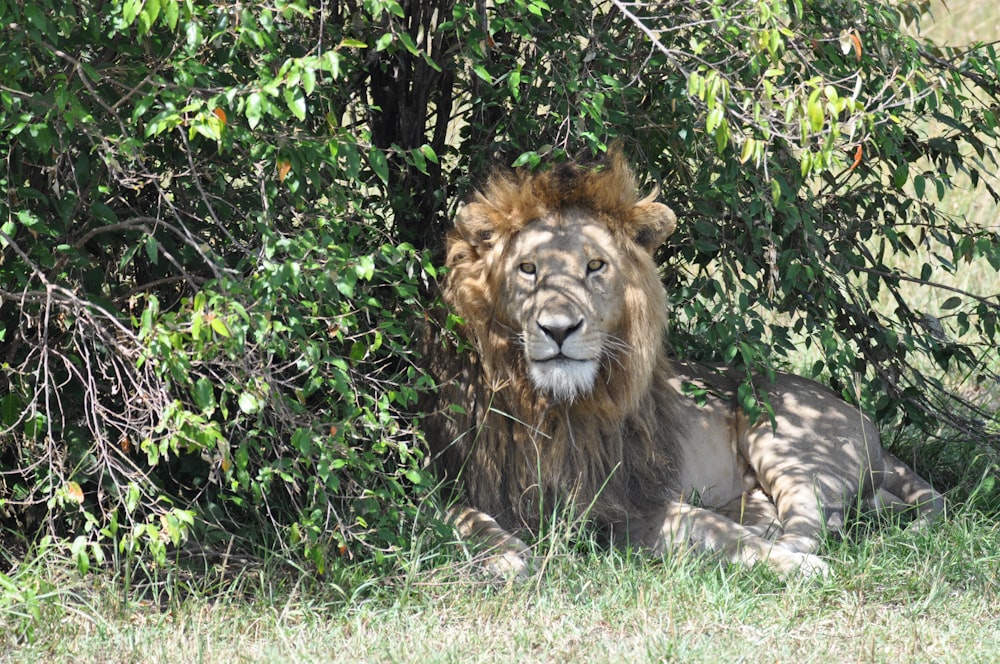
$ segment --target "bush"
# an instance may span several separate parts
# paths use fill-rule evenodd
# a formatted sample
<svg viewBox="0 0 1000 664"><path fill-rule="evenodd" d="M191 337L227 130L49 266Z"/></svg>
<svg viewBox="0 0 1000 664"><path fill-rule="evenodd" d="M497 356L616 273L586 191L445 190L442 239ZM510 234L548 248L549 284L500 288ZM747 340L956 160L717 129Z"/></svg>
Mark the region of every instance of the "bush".
<svg viewBox="0 0 1000 664"><path fill-rule="evenodd" d="M408 524L428 487L420 439L409 414L425 381L411 350L436 276L433 257L453 203L496 161L531 167L621 142L681 217L681 229L661 256L675 316L672 339L686 353L769 370L812 348L813 372L873 409L884 424L914 424L941 435L957 431L987 459L997 458L997 413L955 393L953 377L995 386L998 300L995 294L942 285L942 276L974 264L1000 270L998 232L944 213L935 205L962 173L987 190L996 167L997 58L991 46L943 49L914 34L924 5L844 1L595 3L517 0L475 6L441 0L340 2L315 8L300 0L265 6L148 0L69 4L44 1L0 4L0 131L7 157L0 172L0 341L4 389L0 399L0 516L8 529L60 535L84 569L109 555L148 553L158 562L186 540L284 550L325 570L332 560L377 560L408 544ZM904 287L910 282L947 294L918 306ZM744 405L755 409L758 396L745 389Z"/></svg>
<svg viewBox="0 0 1000 664"><path fill-rule="evenodd" d="M1 506L7 526L29 532L41 527L69 538L81 569L105 558L109 542L121 553L147 551L158 561L192 534L209 547L218 540L287 548L324 568L326 555L380 554L401 543L400 514L423 483L420 442L399 411L413 403L420 379L408 351L421 294L435 273L427 257L397 236L385 195L386 156L364 133L342 123L363 44L324 26L324 17L301 2L251 9L149 0L144 3L0 5L4 34L0 125L11 157L5 163L2 244L4 390Z"/></svg>

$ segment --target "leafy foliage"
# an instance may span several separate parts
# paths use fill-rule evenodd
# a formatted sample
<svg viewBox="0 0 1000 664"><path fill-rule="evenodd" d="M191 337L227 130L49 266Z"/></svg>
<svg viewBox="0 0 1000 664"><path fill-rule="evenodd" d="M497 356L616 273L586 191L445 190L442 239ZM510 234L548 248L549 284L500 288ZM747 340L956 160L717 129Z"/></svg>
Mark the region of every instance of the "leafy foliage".
<svg viewBox="0 0 1000 664"><path fill-rule="evenodd" d="M497 159L532 168L582 152L597 153L618 139L681 215L681 230L661 256L675 315L673 342L688 353L766 369L791 358L802 344L815 350L815 375L825 375L850 398L867 398L883 422L915 423L934 433L957 429L990 459L997 455L997 414L952 389L956 375L986 386L997 384L998 296L947 285L944 279L969 265L1000 269L998 231L946 215L935 205L961 174L985 189L996 169L998 88L994 47L939 48L919 37L915 25L925 8L918 4L767 0L581 4L560 0L512 0L472 4L433 0L350 0L313 6L301 0L249 6L170 0L0 2L0 134L6 158L0 171L0 362L0 516L8 528L62 535L83 569L109 555L149 553L159 562L193 536L208 547L268 545L307 558L321 571L333 560L381 559L408 541L407 522L427 487L419 438L407 415L425 382L410 351L435 274L432 258L452 204ZM907 283L947 292L944 298L915 304Z"/></svg>
<svg viewBox="0 0 1000 664"><path fill-rule="evenodd" d="M911 36L924 6L859 3L792 3L701 4L702 14L713 18L688 29L668 30L672 15L657 3L654 15L624 14L653 41L646 75L655 80L679 71L686 79L690 111L703 120L704 135L690 139L690 126L671 133L686 139L669 157L676 178L692 184L677 203L692 218L690 238L675 250L684 265L698 266L690 277L680 277L672 290L690 322L724 318L729 325L690 328L707 349L723 349L723 360L759 365L772 353L789 358L801 343L819 352L812 374L828 374L850 400L866 394L878 417L932 428L942 422L975 439L985 439L997 405L982 410L965 401L941 405L946 384L927 370L929 360L945 374L966 372L979 386L995 385L998 298L994 287L972 293L941 283L965 265L980 262L988 274L1000 269L999 232L941 213L936 206L961 172L999 198L984 175L996 171L998 81L983 71L994 71L998 60L991 45L964 50L942 49ZM918 305L906 287L912 283L942 290L946 295ZM737 51L738 43L751 43L749 53Z"/></svg>
<svg viewBox="0 0 1000 664"><path fill-rule="evenodd" d="M330 552L350 557L366 546L380 554L401 541L399 510L422 482L418 442L398 411L413 402L419 379L408 355L419 291L434 274L428 259L394 236L383 200L385 157L364 132L343 126L345 99L316 90L347 87L365 43L322 29L325 17L301 3L249 9L151 0L93 6L56 3L0 4L5 43L0 74L3 136L10 155L5 164L2 241L4 390L1 505L11 526L45 526L70 536L81 568L104 559L109 541L128 555L147 549L159 562L194 531L204 546L236 537L253 545L275 540L309 556L321 571Z"/></svg>

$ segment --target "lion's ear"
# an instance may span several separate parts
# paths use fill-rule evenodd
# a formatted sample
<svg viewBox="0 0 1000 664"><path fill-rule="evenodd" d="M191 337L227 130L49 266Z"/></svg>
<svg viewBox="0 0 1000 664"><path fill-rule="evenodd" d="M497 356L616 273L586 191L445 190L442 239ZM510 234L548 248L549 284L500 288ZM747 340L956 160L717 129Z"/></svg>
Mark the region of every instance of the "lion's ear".
<svg viewBox="0 0 1000 664"><path fill-rule="evenodd" d="M633 236L636 242L652 254L676 229L676 216L672 210L664 204L652 201L644 201L637 204L633 210Z"/></svg>
<svg viewBox="0 0 1000 664"><path fill-rule="evenodd" d="M492 245L495 229L492 221L479 204L475 203L468 203L460 209L455 218L455 228L465 241L477 250L488 250Z"/></svg>

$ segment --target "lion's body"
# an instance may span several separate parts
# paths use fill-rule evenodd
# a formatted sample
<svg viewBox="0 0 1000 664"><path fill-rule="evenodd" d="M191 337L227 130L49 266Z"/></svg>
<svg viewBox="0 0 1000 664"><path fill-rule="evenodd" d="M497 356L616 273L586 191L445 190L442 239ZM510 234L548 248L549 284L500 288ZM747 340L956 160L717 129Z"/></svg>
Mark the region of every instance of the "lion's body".
<svg viewBox="0 0 1000 664"><path fill-rule="evenodd" d="M884 452L872 422L821 385L794 376L780 375L774 384L760 384L775 412L775 428L768 420L753 424L732 404L738 378L697 365L673 365L665 351L666 301L651 254L674 228L675 217L666 206L638 196L632 172L615 156L604 171L566 167L537 175L509 174L494 176L483 193L464 207L448 240L448 273L443 290L444 300L465 322L458 332L469 349L440 341L427 351L439 388L425 426L437 467L446 479L458 482L464 506L454 512L459 531L500 547L500 566L524 572L529 552L513 532L536 531L543 520L572 509L611 538L658 551L678 547L720 551L733 561L766 560L781 572L822 570L825 564L813 555L824 527L836 528L856 499L917 505L929 516L943 508L940 496L908 468ZM700 401L686 395L689 382L710 388Z"/></svg>

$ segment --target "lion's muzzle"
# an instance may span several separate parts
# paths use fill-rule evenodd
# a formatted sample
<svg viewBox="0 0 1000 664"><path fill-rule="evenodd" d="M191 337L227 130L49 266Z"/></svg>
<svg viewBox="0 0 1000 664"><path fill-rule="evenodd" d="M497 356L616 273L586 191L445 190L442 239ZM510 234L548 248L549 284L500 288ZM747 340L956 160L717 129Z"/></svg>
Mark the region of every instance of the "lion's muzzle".
<svg viewBox="0 0 1000 664"><path fill-rule="evenodd" d="M549 300L546 306L531 318L534 325L526 325L524 336L526 357L529 363L531 380L538 389L560 401L571 401L589 392L592 388L598 372L602 346L602 335L589 325L585 315L566 303Z"/></svg>
<svg viewBox="0 0 1000 664"><path fill-rule="evenodd" d="M563 313L551 313L543 312L536 320L536 324L542 334L553 342L559 349L561 355L562 347L570 336L581 329L584 321L582 315L574 315Z"/></svg>

